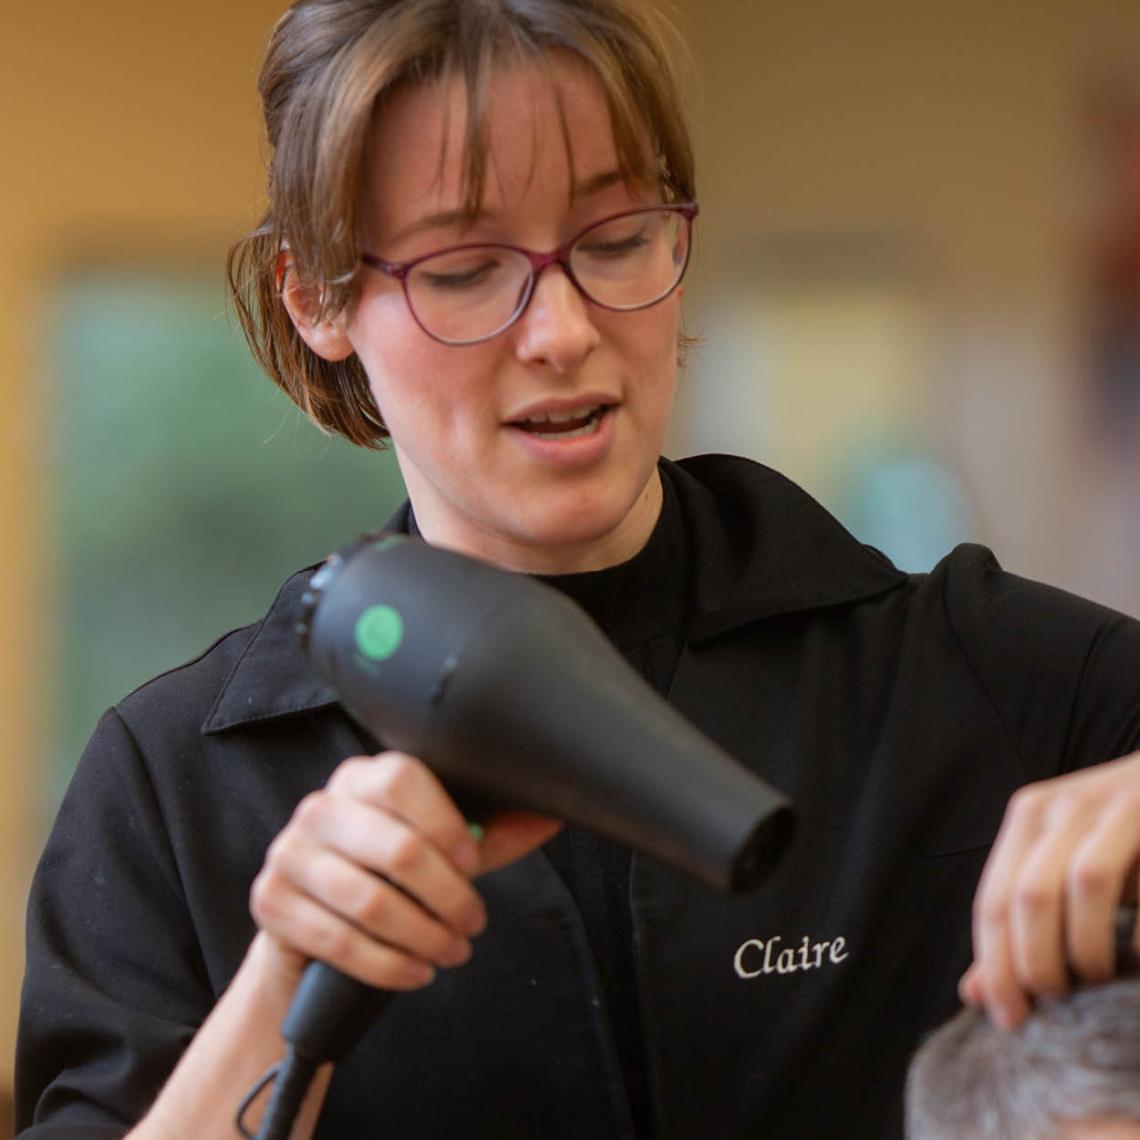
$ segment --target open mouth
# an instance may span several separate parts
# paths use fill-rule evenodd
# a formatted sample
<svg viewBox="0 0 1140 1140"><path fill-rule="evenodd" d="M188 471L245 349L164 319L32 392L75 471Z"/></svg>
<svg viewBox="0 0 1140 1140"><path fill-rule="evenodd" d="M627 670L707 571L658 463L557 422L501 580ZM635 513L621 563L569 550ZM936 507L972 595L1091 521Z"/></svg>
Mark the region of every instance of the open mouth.
<svg viewBox="0 0 1140 1140"><path fill-rule="evenodd" d="M511 422L511 426L535 435L550 439L565 440L586 436L596 432L603 417L611 409L612 405L599 404L555 413L551 412Z"/></svg>

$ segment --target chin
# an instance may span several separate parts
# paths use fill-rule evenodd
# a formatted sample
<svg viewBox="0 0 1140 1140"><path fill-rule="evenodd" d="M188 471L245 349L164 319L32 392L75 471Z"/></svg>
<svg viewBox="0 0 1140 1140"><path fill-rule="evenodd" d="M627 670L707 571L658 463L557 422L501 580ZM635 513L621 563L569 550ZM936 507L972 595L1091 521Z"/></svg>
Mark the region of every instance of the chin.
<svg viewBox="0 0 1140 1140"><path fill-rule="evenodd" d="M571 517L529 517L517 520L516 526L512 528L518 540L532 547L553 549L591 545L602 542L610 535L620 522L623 516L621 512L608 511L604 512L575 511Z"/></svg>
<svg viewBox="0 0 1140 1140"><path fill-rule="evenodd" d="M587 557L590 550L606 546L637 506L641 491L618 495L592 495L586 490L575 490L528 505L529 509L516 513L511 526L517 540L535 548L571 552L577 548Z"/></svg>

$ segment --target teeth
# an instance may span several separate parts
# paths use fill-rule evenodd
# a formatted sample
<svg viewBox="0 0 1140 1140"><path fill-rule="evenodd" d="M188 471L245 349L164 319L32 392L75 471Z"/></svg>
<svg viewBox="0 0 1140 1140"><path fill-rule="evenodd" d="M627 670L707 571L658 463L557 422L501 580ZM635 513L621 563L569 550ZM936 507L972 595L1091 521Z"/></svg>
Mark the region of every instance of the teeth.
<svg viewBox="0 0 1140 1140"><path fill-rule="evenodd" d="M593 416L599 411L600 405L588 406L560 413L550 412L529 417L522 422L536 424L547 423L558 424Z"/></svg>
<svg viewBox="0 0 1140 1140"><path fill-rule="evenodd" d="M578 428L568 431L558 433L558 439L563 440L570 439L591 434L597 429L597 419L591 419L588 423Z"/></svg>

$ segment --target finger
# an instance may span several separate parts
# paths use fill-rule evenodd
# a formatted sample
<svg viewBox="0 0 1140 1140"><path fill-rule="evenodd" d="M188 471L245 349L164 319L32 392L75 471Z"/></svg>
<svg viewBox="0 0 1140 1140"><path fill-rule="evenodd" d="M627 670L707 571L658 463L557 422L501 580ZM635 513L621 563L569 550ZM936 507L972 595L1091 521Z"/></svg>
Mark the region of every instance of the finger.
<svg viewBox="0 0 1140 1140"><path fill-rule="evenodd" d="M357 757L342 763L329 781L328 792L368 803L398 817L421 834L466 874L472 874L479 863L478 846L468 830L467 823L440 781L423 762L404 753L390 751L371 757Z"/></svg>
<svg viewBox="0 0 1140 1140"><path fill-rule="evenodd" d="M480 845L480 861L477 874L483 874L515 861L545 843L561 830L563 825L561 821L527 812L504 812L493 817L484 827L484 835Z"/></svg>
<svg viewBox="0 0 1140 1140"><path fill-rule="evenodd" d="M392 884L328 850L316 849L293 870L292 881L301 891L372 937L422 960L444 967L455 967L465 962L472 956L470 942L430 915Z"/></svg>
<svg viewBox="0 0 1140 1140"><path fill-rule="evenodd" d="M983 996L981 985L981 972L976 963L972 963L959 981L958 986L958 995L963 1004L976 1006L982 1004Z"/></svg>
<svg viewBox="0 0 1140 1140"><path fill-rule="evenodd" d="M1067 889L1074 853L1083 841L1096 810L1095 802L1076 788L1052 797L1044 814L1042 828L1017 869L1013 888L1011 918L1011 953L1018 982L1023 989L1033 995L1060 994L1069 989L1066 949L1066 907Z"/></svg>
<svg viewBox="0 0 1140 1140"><path fill-rule="evenodd" d="M1038 790L1031 786L1016 792L1008 806L993 849L984 869L973 906L973 938L979 990L988 1014L997 1025L1007 1029L1018 1023L1028 1011L1028 1004L1017 980L1010 942L1012 893L1017 871L1036 839L1043 819L1045 802Z"/></svg>
<svg viewBox="0 0 1140 1140"><path fill-rule="evenodd" d="M1087 981L1102 982L1112 977L1115 967L1115 913L1123 898L1140 839L1138 832L1140 805L1133 797L1118 797L1109 801L1096 824L1076 849L1071 864L1067 882L1067 953L1074 970Z"/></svg>
<svg viewBox="0 0 1140 1140"><path fill-rule="evenodd" d="M484 903L467 878L425 836L400 819L366 803L319 793L307 798L298 809L298 835L290 828L271 844L269 860L283 858L286 874L311 855L311 847L328 847L359 866L388 878L454 931L467 937L481 932L487 924ZM294 843L303 849L299 853L289 850Z"/></svg>
<svg viewBox="0 0 1140 1140"><path fill-rule="evenodd" d="M986 930L982 940L983 966L977 983L982 1002L990 1019L1000 1028L1009 1030L1017 1026L1029 1014L1030 1004L1025 992L1018 982L1011 944L1009 924L1004 922Z"/></svg>
<svg viewBox="0 0 1140 1140"><path fill-rule="evenodd" d="M254 916L262 930L278 941L312 959L323 961L365 984L388 990L410 990L419 988L432 981L436 973L431 966L399 949L371 939L354 926L298 891L285 888L271 893L255 891L252 901Z"/></svg>

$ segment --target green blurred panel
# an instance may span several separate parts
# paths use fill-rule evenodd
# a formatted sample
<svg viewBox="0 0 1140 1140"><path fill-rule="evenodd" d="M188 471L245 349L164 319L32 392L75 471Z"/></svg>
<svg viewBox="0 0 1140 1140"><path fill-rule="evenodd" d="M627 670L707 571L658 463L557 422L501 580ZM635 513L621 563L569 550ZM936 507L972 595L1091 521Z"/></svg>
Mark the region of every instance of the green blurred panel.
<svg viewBox="0 0 1140 1140"><path fill-rule="evenodd" d="M106 274L73 279L59 289L53 314L55 465L55 520L58 546L57 621L54 633L56 731L51 807L102 710L148 678L197 655L224 631L258 619L287 575L384 522L405 494L392 453L370 453L318 433L254 365L213 281L156 275Z"/></svg>

